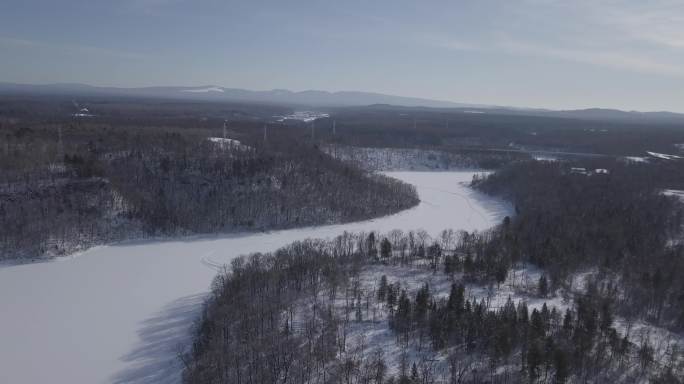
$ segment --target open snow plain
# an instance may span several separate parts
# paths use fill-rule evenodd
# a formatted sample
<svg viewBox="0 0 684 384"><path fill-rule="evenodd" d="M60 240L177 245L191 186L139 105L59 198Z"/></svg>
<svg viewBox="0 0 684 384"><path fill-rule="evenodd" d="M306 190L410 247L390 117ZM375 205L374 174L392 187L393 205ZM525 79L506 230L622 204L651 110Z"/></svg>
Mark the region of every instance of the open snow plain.
<svg viewBox="0 0 684 384"><path fill-rule="evenodd" d="M78 256L41 263L0 267L0 383L136 383L179 383L182 364L176 355L190 340L189 331L216 274L223 264L241 254L272 251L297 239L334 237L344 231L355 232L376 230L385 233L393 229L410 230L424 229L434 236L444 229L482 230L497 224L510 210L510 205L471 190L466 185L472 178L474 172L389 172L388 175L415 185L422 201L418 206L394 215L363 222L267 232L195 237L177 240L135 242L94 248Z"/></svg>

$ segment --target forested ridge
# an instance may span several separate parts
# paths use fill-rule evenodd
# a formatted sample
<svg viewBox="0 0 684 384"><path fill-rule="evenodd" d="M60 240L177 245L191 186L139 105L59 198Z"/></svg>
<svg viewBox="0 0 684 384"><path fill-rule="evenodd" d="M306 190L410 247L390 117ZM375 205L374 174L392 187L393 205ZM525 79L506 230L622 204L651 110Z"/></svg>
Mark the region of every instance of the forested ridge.
<svg viewBox="0 0 684 384"><path fill-rule="evenodd" d="M516 162L488 176L477 176L472 182L477 189L512 200L516 214L490 230L478 233L445 231L433 240L425 232L343 235L331 241L308 241L294 244L267 255L256 254L238 259L217 277L198 328L193 348L184 358L186 383L484 383L537 383L630 382L680 383L684 368L681 333L684 328L684 249L681 244L684 210L678 199L662 195L662 189L680 187L684 180L675 162L637 164L603 159L580 162ZM516 276L531 274L534 282L520 285Z"/></svg>
<svg viewBox="0 0 684 384"><path fill-rule="evenodd" d="M676 344L669 346L617 326L615 301L604 295L605 285L589 280L584 290L561 300L543 273L530 289L519 291L514 297L473 293L476 286L496 277L487 278L493 251L492 240L510 236L510 227L506 223L487 232L475 233L445 231L435 240L423 233L394 231L387 234L344 234L330 241L311 240L295 243L270 254L255 254L234 260L230 268L215 278L212 294L197 325L195 342L190 352L183 356L185 383L402 383L411 384L450 383L519 383L640 382L680 383L684 366ZM515 281L505 270L499 283ZM427 277L428 282L418 284L418 276Z"/></svg>
<svg viewBox="0 0 684 384"><path fill-rule="evenodd" d="M208 122L181 118L121 121L108 117L83 121L1 120L3 137L0 159L3 169L0 176L0 259L29 258L66 254L95 245L124 239L279 228L360 220L393 213L417 204L418 198L412 186L378 175L371 174L335 160L319 151L313 143L300 139L297 132L282 126L273 127L265 143L261 126L249 121L232 123L227 135L237 141L222 142L221 129L209 128L212 124L220 127L222 122Z"/></svg>
<svg viewBox="0 0 684 384"><path fill-rule="evenodd" d="M661 192L667 189L684 189L682 162L671 156L626 161L623 155L641 155L648 149L671 151L684 135L678 126L661 127L642 141L646 126L599 122L575 127L575 120L473 116L457 112L376 107L339 110L330 117L311 122L279 121L291 111L283 107L163 102L104 101L89 104L92 117L76 118L63 112L73 108L72 101L0 102L0 229L0 259L63 255L94 245L127 239L279 228L358 220L396 212L419 203L414 187L363 170L348 161L376 170L419 163L427 169L500 168L495 173L473 179L475 189L512 201L516 213L491 230L475 233L446 231L432 240L426 232L345 234L333 240L298 242L271 254L241 257L215 279L211 296L203 310L191 352L181 355L187 383L529 383L632 382L680 383L684 370L680 339L684 324L684 250L682 244L683 204ZM531 161L530 148L605 152L557 162ZM678 336L674 342L661 334Z"/></svg>
<svg viewBox="0 0 684 384"><path fill-rule="evenodd" d="M339 145L335 143L326 145L322 147L324 151L335 158L352 164L358 167L372 171L440 171L474 169L495 169L511 162L526 159L531 159L530 155L522 153L492 152L473 150L450 151L442 149L414 148L392 148L358 147Z"/></svg>
<svg viewBox="0 0 684 384"><path fill-rule="evenodd" d="M478 113L468 113L468 110L400 107L385 105L376 105L364 107L333 109L330 120L337 121L337 135L333 136L330 129L325 130L326 138L341 145L361 147L426 148L438 148L492 164L502 164L504 158L520 154L507 155L500 153L493 153L488 149L511 150L538 150L576 152L618 156L630 155L641 156L647 151L670 153L677 150L672 145L684 142L684 126L680 123L645 122L637 120L603 121L518 114L497 113L493 111L482 110ZM329 127L333 122L322 120L319 127Z"/></svg>
<svg viewBox="0 0 684 384"><path fill-rule="evenodd" d="M493 243L499 250L499 263L504 267L519 261L528 261L546 269L553 287L563 286L574 272L591 269L598 271L600 281L608 288L605 293L626 316L644 317L653 322L680 330L684 329L684 248L681 242L684 211L678 199L662 195L662 188L681 187L684 183L684 175L681 171L681 162L668 162L653 164L627 164L619 161L599 162L609 174L589 174L573 171L572 164L561 162L528 162L513 164L481 180L475 180L474 185L483 191L509 198L515 205L517 214L509 224L509 234ZM576 163L575 169L593 170L597 163Z"/></svg>

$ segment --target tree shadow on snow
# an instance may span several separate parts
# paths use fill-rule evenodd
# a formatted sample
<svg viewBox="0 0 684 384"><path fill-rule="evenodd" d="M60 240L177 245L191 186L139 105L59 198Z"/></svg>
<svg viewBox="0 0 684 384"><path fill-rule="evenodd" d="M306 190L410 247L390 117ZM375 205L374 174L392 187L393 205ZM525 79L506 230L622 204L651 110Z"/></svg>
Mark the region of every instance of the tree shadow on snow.
<svg viewBox="0 0 684 384"><path fill-rule="evenodd" d="M138 333L140 340L133 350L120 358L130 366L113 376L112 382L118 384L159 384L180 383L182 366L179 356L179 351L184 350L191 342L191 328L201 309L205 297L204 293L184 297L176 300L167 305L153 317L144 321L141 329Z"/></svg>

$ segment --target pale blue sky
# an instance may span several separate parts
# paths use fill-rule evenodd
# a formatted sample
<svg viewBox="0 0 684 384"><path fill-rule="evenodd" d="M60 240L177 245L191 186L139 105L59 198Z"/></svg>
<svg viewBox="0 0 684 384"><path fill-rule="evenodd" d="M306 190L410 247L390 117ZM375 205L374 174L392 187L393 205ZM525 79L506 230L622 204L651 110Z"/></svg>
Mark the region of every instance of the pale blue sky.
<svg viewBox="0 0 684 384"><path fill-rule="evenodd" d="M684 111L684 0L609 1L605 0L487 0L459 1L351 0L347 1L105 0L1 0L0 5L0 81L31 83L75 82L119 86L180 85L214 85L262 90L275 88L367 91L475 103L554 108L611 107L624 109Z"/></svg>

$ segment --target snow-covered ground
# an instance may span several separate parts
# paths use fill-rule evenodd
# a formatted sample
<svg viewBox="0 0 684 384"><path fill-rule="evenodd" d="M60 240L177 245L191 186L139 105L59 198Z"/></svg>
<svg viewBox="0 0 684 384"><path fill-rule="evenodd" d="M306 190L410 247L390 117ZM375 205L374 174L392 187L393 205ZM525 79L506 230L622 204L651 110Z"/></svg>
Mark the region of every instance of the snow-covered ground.
<svg viewBox="0 0 684 384"><path fill-rule="evenodd" d="M437 352L431 349L428 342L423 342L422 348L416 333L409 343L404 345L389 327L388 321L388 310L384 303L377 303L376 296L381 276L385 275L389 284L398 285L413 298L418 290L427 284L433 297L447 301L453 282L462 282L462 273L457 273L451 278L440 270L434 273L427 264L413 265L387 265L375 264L363 269L359 277L360 289L371 294L368 299L362 294L362 321L351 321L347 336L351 353L361 353L365 356L378 349L382 350L389 375L397 376L401 365L402 356L407 355L409 362L417 362L428 358L433 364L436 373L448 373L447 358L448 352L444 350ZM517 306L521 301L526 304L530 312L535 309L541 311L544 304L551 312L555 309L561 318L567 309L572 309L575 296L584 294L589 280L595 278L598 271L593 269L578 273L572 276L567 290L560 288L544 297L540 296L538 283L543 271L535 266L521 263L510 270L505 281L500 284L483 285L465 282L465 298L471 301L484 302L488 310L496 310L504 306L509 298ZM615 316L613 326L621 337L626 335L630 342L638 346L647 341L654 349L655 361L662 362L666 361L674 350L681 351L684 346L684 336L675 333L642 320L630 321L620 316ZM339 297L335 303L338 316L344 318L345 299Z"/></svg>
<svg viewBox="0 0 684 384"><path fill-rule="evenodd" d="M655 152L647 151L648 154L653 157L665 160L671 160L682 159L682 157L680 156L668 154L664 154Z"/></svg>
<svg viewBox="0 0 684 384"><path fill-rule="evenodd" d="M648 162L648 158L647 157L637 156L628 156L624 157L624 159L629 162L638 163L646 163Z"/></svg>
<svg viewBox="0 0 684 384"><path fill-rule="evenodd" d="M663 191L663 194L667 196L677 197L678 198L683 202L684 202L684 190L680 190L668 189Z"/></svg>
<svg viewBox="0 0 684 384"><path fill-rule="evenodd" d="M252 147L243 144L238 140L228 138L214 137L209 137L208 140L213 143L218 145L221 149L222 148L237 150L245 151L252 150Z"/></svg>
<svg viewBox="0 0 684 384"><path fill-rule="evenodd" d="M533 155L533 159L537 161L544 161L551 162L555 162L559 160L558 157L554 156L544 155Z"/></svg>
<svg viewBox="0 0 684 384"><path fill-rule="evenodd" d="M217 137L209 137L208 139L209 141L214 143L232 145L239 146L241 145L240 141L234 139Z"/></svg>
<svg viewBox="0 0 684 384"><path fill-rule="evenodd" d="M320 112L312 111L297 111L292 114L284 116L274 116L277 121L281 122L287 120L297 120L305 122L311 122L321 118L325 118L329 117L329 114Z"/></svg>
<svg viewBox="0 0 684 384"><path fill-rule="evenodd" d="M210 87L195 89L190 89L184 90L181 92L198 93L206 93L213 92L224 93L224 91L221 87L212 86Z"/></svg>
<svg viewBox="0 0 684 384"><path fill-rule="evenodd" d="M353 322L348 337L354 351L362 342L367 348L366 353L379 348L383 350L388 370L388 375L398 375L403 351L407 354L411 363L426 358L434 363L437 372L447 373L447 351L434 352L426 341L421 349L415 339L403 347L395 334L390 330L387 322L388 316L387 307L372 300L370 315L364 312L364 322ZM485 302L488 310L495 310L503 307L509 297L516 306L521 301L526 303L530 311L541 308L545 303L550 310L555 307L561 314L572 305L571 300L563 298L558 292L543 298L538 295L538 282L543 272L532 265L520 265L510 271L505 282L488 286L469 283L465 283L465 298L470 301ZM370 292L375 297L381 276L385 275L389 284L397 284L413 298L418 290L424 285L428 285L432 296L438 299L447 299L453 282L463 282L461 273L456 274L453 279L445 274L441 270L435 273L426 265L403 266L399 265L374 265L364 269L360 276L361 289ZM339 313L343 314L343 299L337 304Z"/></svg>
<svg viewBox="0 0 684 384"><path fill-rule="evenodd" d="M495 224L512 211L508 204L477 193L466 186L473 176L472 172L427 173L413 172L395 172L387 174L415 185L422 201L417 207L391 216L364 222L268 232L198 237L159 242L135 242L94 248L80 255L50 262L0 267L0 383L139 383L177 383L181 367L176 353L189 341L189 327L195 318L217 270L236 256L257 251L266 252L300 239L333 237L346 230L352 232L424 229L434 237L443 229L483 230Z"/></svg>

